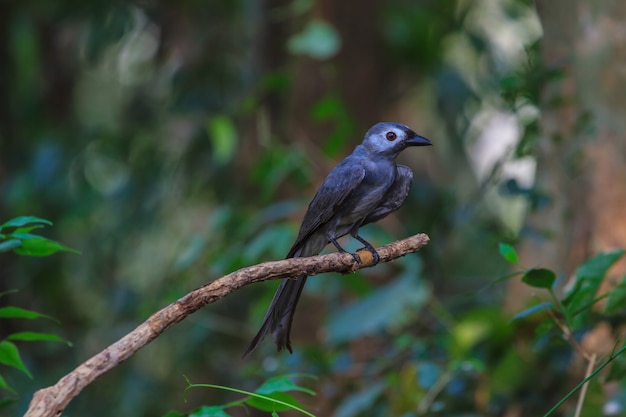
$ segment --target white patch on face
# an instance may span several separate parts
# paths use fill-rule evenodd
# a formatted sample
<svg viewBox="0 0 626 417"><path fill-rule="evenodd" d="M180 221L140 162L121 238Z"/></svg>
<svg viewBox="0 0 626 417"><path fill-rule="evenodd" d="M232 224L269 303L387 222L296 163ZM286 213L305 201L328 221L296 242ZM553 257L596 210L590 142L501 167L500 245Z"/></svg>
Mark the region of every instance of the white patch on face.
<svg viewBox="0 0 626 417"><path fill-rule="evenodd" d="M395 128L387 128L369 138L369 142L374 149L380 152L384 152L392 149L397 147L398 143L402 142L405 138L405 131Z"/></svg>

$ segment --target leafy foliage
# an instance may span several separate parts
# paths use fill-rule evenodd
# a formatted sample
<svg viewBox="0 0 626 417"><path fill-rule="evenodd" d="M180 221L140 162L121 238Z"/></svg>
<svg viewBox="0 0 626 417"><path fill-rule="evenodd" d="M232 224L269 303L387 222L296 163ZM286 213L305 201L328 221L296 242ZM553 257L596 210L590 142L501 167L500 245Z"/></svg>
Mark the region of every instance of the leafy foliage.
<svg viewBox="0 0 626 417"><path fill-rule="evenodd" d="M22 216L10 220L0 225L0 252L11 250L20 255L41 256L46 256L59 251L77 252L54 241L29 233L32 230L48 225L53 225L50 221L32 216ZM64 342L71 346L71 344L55 334L25 331L10 333L0 342L0 363L18 370L32 379L32 375L24 363L18 348L12 341L45 341ZM0 319L36 319L40 318L53 319L48 316L40 313L14 306L0 307ZM6 381L0 373L0 388L13 394L18 394ZM10 292L0 293L1 298ZM8 242L17 242L13 245L7 245Z"/></svg>
<svg viewBox="0 0 626 417"><path fill-rule="evenodd" d="M289 410L294 410L311 417L315 416L304 410L299 402L291 395L287 392L302 392L311 395L315 395L314 391L304 387L300 386L293 382L294 375L284 375L271 378L266 381L253 392L246 391L229 387L210 384L193 384L187 379L188 385L185 392L193 388L211 388L234 392L246 395L246 397L221 406L203 406L187 415L190 417L227 417L231 415L225 410L244 405L263 411L271 412L273 416L278 416L278 412ZM300 378L308 375L296 375Z"/></svg>
<svg viewBox="0 0 626 417"><path fill-rule="evenodd" d="M32 230L44 227L46 225L53 225L50 221L32 216L22 216L10 220L0 225L0 252L5 252L11 250L20 255L37 256L48 256L60 251L64 251L78 253L78 252L59 243L49 239L30 233Z"/></svg>

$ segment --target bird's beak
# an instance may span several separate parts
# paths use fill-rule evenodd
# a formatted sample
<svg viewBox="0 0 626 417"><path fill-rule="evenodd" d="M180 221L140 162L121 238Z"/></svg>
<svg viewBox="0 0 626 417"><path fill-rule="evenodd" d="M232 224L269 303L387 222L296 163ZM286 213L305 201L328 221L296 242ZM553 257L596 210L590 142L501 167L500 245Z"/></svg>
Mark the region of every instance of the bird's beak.
<svg viewBox="0 0 626 417"><path fill-rule="evenodd" d="M425 138L417 134L415 134L415 135L406 140L405 143L408 146L433 146L432 142Z"/></svg>

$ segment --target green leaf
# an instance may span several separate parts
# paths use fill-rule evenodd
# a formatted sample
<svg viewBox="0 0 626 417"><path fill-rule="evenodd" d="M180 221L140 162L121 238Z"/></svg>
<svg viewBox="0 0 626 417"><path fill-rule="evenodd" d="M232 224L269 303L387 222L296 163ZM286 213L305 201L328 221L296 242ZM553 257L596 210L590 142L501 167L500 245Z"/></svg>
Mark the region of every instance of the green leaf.
<svg viewBox="0 0 626 417"><path fill-rule="evenodd" d="M337 344L381 331L392 326L401 326L415 319L415 314L428 300L430 296L430 289L415 277L417 266L407 267L407 271L412 271L401 278L363 298L339 310L328 319L327 332L327 338L330 343ZM406 262L410 262L407 258Z"/></svg>
<svg viewBox="0 0 626 417"><path fill-rule="evenodd" d="M29 236L22 241L22 245L14 250L14 252L21 255L36 256L47 256L60 251L63 251L75 253L80 253L75 250L62 245L59 243L39 236L28 234L13 234L11 235L16 237L28 235Z"/></svg>
<svg viewBox="0 0 626 417"><path fill-rule="evenodd" d="M280 406L286 406L310 417L315 417L315 416L297 405L295 405L290 402L284 402L279 398L274 397L282 394L283 395L287 395L280 392L267 396L256 393L225 386L210 384L192 384L186 376L185 378L188 384L188 385L185 389L185 396L187 391L193 388L197 388L201 387L212 388L238 393L246 395L267 401L276 404L276 408Z"/></svg>
<svg viewBox="0 0 626 417"><path fill-rule="evenodd" d="M45 225L38 224L36 225L32 225L30 226L17 228L13 233L28 233L33 230L41 228L45 227L43 226Z"/></svg>
<svg viewBox="0 0 626 417"><path fill-rule="evenodd" d="M330 58L339 52L341 44L341 40L339 35L333 26L321 20L312 20L307 25L302 32L292 37L288 40L288 49L290 53L297 55L307 55L314 59L324 60Z"/></svg>
<svg viewBox="0 0 626 417"><path fill-rule="evenodd" d="M190 414L189 413L189 417L230 417L229 413L226 413L223 406L204 406L199 408Z"/></svg>
<svg viewBox="0 0 626 417"><path fill-rule="evenodd" d="M54 224L47 220L43 219L33 216L21 216L10 220L0 225L0 229L7 227L21 227L25 226L29 224L43 224L52 226Z"/></svg>
<svg viewBox="0 0 626 417"><path fill-rule="evenodd" d="M66 343L69 347L73 345L69 342L54 334L35 332L19 332L17 333L13 333L8 336L6 340L27 341L50 341Z"/></svg>
<svg viewBox="0 0 626 417"><path fill-rule="evenodd" d="M569 320L572 327L576 329L586 323L591 313L590 309L596 299L596 295L607 271L618 259L624 255L625 250L616 250L609 252L601 253L583 263L576 271L575 276L575 282L572 288L566 295L562 302Z"/></svg>
<svg viewBox="0 0 626 417"><path fill-rule="evenodd" d="M370 415L364 412L372 406L372 405L381 394L386 386L386 381L381 381L374 384L369 385L369 387L362 391L348 396L339 406L336 410L334 417L353 417L361 414L364 415Z"/></svg>
<svg viewBox="0 0 626 417"><path fill-rule="evenodd" d="M43 314L17 307L8 306L0 308L0 318L21 318L28 319L45 318L55 320L51 317Z"/></svg>
<svg viewBox="0 0 626 417"><path fill-rule="evenodd" d="M6 252L10 250L12 250L18 247L22 244L21 240L15 239L10 239L0 243L0 252Z"/></svg>
<svg viewBox="0 0 626 417"><path fill-rule="evenodd" d="M244 402L250 406L263 411L283 411L295 408L302 408L302 405L292 396L283 392L274 392L268 395L264 395L265 398L256 397L250 397ZM277 400L282 403L278 403L271 400Z"/></svg>
<svg viewBox="0 0 626 417"><path fill-rule="evenodd" d="M543 303L536 305L529 308L513 316L512 321L519 320L526 317L539 312L552 309L552 303Z"/></svg>
<svg viewBox="0 0 626 417"><path fill-rule="evenodd" d="M262 384L255 392L259 394L267 395L272 393L279 392L298 391L307 393L311 395L315 395L315 392L307 388L299 386L289 379L289 375L284 377L279 377L271 379Z"/></svg>
<svg viewBox="0 0 626 417"><path fill-rule="evenodd" d="M551 289L556 279L556 275L553 271L543 268L529 269L522 277L522 282L523 282L533 287Z"/></svg>
<svg viewBox="0 0 626 417"><path fill-rule="evenodd" d="M25 373L28 377L32 379L32 376L22 361L17 348L13 343L5 340L0 342L0 363L13 367L20 370Z"/></svg>
<svg viewBox="0 0 626 417"><path fill-rule="evenodd" d="M215 160L219 163L224 163L228 161L232 158L237 147L237 132L231 120L225 116L217 116L208 121L206 128L213 147L213 153Z"/></svg>
<svg viewBox="0 0 626 417"><path fill-rule="evenodd" d="M499 250L504 259L511 263L517 263L518 261L518 255L516 251L511 245L504 243L499 243Z"/></svg>
<svg viewBox="0 0 626 417"><path fill-rule="evenodd" d="M14 394L17 394L17 392L10 386L6 382L4 378L0 374L0 389L3 389L10 392Z"/></svg>
<svg viewBox="0 0 626 417"><path fill-rule="evenodd" d="M614 314L618 312L623 310L626 305L626 275L621 280L618 285L613 288L609 293L607 302L605 308L605 313L610 314Z"/></svg>

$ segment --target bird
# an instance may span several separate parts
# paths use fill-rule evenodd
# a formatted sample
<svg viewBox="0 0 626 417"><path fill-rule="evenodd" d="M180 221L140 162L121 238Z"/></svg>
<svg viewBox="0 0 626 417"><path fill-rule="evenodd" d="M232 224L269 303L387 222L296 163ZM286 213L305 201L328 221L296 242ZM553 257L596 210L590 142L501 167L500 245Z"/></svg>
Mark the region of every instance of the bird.
<svg viewBox="0 0 626 417"><path fill-rule="evenodd" d="M340 253L347 253L336 240L348 234L362 243L365 249L372 253L375 266L380 258L374 247L359 235L359 228L382 219L399 208L407 197L412 184L413 174L410 168L395 162L397 156L407 147L432 145L431 141L419 135L404 124L393 122L378 122L367 131L361 144L355 147L353 152L332 169L321 185L307 208L297 236L286 258L317 256L330 242ZM307 279L306 274L293 279L283 279L270 304L261 327L244 352L242 358L251 353L270 332L279 351L286 348L292 354L290 334L293 319L297 304ZM354 260L360 264L359 255L352 253Z"/></svg>

